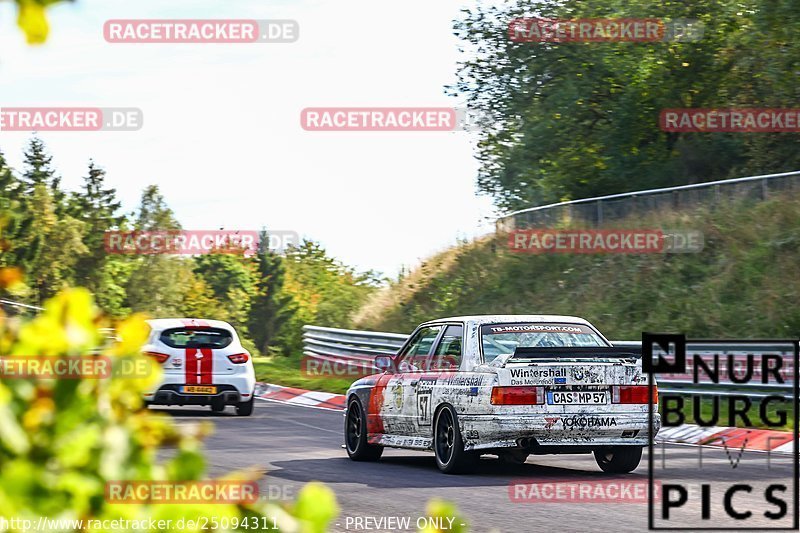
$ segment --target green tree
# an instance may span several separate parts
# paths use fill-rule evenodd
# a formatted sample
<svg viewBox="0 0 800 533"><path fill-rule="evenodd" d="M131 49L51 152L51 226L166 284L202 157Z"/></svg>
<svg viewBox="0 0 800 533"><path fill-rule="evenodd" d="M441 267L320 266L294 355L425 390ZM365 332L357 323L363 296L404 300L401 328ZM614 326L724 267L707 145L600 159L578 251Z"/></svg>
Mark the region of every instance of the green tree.
<svg viewBox="0 0 800 533"><path fill-rule="evenodd" d="M269 233L264 229L259 236L259 248L257 258L257 276L256 293L253 299L249 319L248 328L255 344L262 353L267 354L278 332L296 311L296 307L291 296L283 291L285 276L286 272L282 257L277 253L269 249Z"/></svg>
<svg viewBox="0 0 800 533"><path fill-rule="evenodd" d="M212 252L194 258L194 273L196 277L203 281L206 289L215 303L215 318L226 320L236 327L242 337L249 338L248 329L248 317L250 312L252 299L256 292L257 272L254 258L247 257L225 251Z"/></svg>
<svg viewBox="0 0 800 533"><path fill-rule="evenodd" d="M145 311L157 317L180 316L186 291L194 284L191 262L185 258L162 255L142 255L134 258L134 266L125 288L127 299L127 307L134 311ZM138 211L134 216L134 230L139 231L164 231L180 229L180 225L171 209L156 185L150 185L144 190Z"/></svg>
<svg viewBox="0 0 800 533"><path fill-rule="evenodd" d="M280 329L275 342L289 354L300 353L302 346L302 326L306 324L345 328L351 326L353 315L376 288L379 282L376 275L372 272L360 273L331 257L327 253L318 243L305 239L298 247L290 247L286 254L285 263L286 272L283 287L281 292L291 297L296 310Z"/></svg>
<svg viewBox="0 0 800 533"><path fill-rule="evenodd" d="M14 174L7 161L3 152L0 150L0 201L4 202L4 206L8 207L12 199L19 199L19 192L20 182Z"/></svg>
<svg viewBox="0 0 800 533"><path fill-rule="evenodd" d="M22 214L20 208L20 183L7 163L4 154L0 151L0 266L9 266L18 264L14 247L19 234L22 221Z"/></svg>
<svg viewBox="0 0 800 533"><path fill-rule="evenodd" d="M30 222L29 231L20 242L20 247L34 246L38 252L26 263L26 273L33 289L35 301L40 302L64 288L72 285L74 277L74 267L79 258L89 252L81 240L84 230L83 223L67 215L60 218L57 216L55 203L50 191L43 182L34 187L31 197L26 203Z"/></svg>
<svg viewBox="0 0 800 533"><path fill-rule="evenodd" d="M126 256L116 255L110 255L100 264L97 271L90 275L96 282L95 297L98 304L106 313L115 318L122 318L130 314L130 310L127 289L131 277L137 267L137 263Z"/></svg>
<svg viewBox="0 0 800 533"><path fill-rule="evenodd" d="M794 170L800 166L795 137L784 133L667 133L658 127L661 109L681 107L793 107L799 94L796 79L800 50L793 36L800 27L800 4L786 0L699 0L691 3L644 0L597 0L589 3L572 0L521 0L501 5L483 5L467 10L455 27L466 48L474 52L459 65L458 82L448 89L451 94L465 98L470 107L485 116L476 152L480 163L478 189L493 196L498 206L509 210L547 202L732 177L748 173ZM705 27L700 41L568 43L513 42L509 37L509 22L516 18L533 16L553 19L657 17L668 20L681 18L698 19Z"/></svg>
<svg viewBox="0 0 800 533"><path fill-rule="evenodd" d="M85 224L85 232L83 241L90 252L79 259L76 265L76 282L80 285L89 288L96 293L103 291L101 282L108 279L102 276L104 264L109 256L106 250L105 241L105 232L114 229L118 229L124 221L124 217L117 214L121 206L120 202L116 199L116 190L105 186L105 171L90 160L88 170L80 191L72 194L69 204L69 211L72 216Z"/></svg>
<svg viewBox="0 0 800 533"><path fill-rule="evenodd" d="M54 200L59 216L65 208L65 194L60 188L61 179L57 174L52 165L52 157L48 152L42 140L37 137L33 137L29 142L28 148L24 155L24 162L25 168L22 175L23 191L26 194L31 194L36 186L40 184L47 185Z"/></svg>
<svg viewBox="0 0 800 533"><path fill-rule="evenodd" d="M37 184L49 193L53 173L50 167L51 157L46 154L43 143L34 137L29 144L29 149L25 156L27 168L21 177L16 177L3 159L4 199L13 215L8 215L5 232L7 241L3 260L4 264L20 267L26 272L30 271L32 263L40 256L44 242L42 233L34 228L34 194Z"/></svg>
<svg viewBox="0 0 800 533"><path fill-rule="evenodd" d="M155 231L180 230L181 226L162 194L161 194L157 185L148 185L143 192L138 212L135 218L134 229L138 231Z"/></svg>

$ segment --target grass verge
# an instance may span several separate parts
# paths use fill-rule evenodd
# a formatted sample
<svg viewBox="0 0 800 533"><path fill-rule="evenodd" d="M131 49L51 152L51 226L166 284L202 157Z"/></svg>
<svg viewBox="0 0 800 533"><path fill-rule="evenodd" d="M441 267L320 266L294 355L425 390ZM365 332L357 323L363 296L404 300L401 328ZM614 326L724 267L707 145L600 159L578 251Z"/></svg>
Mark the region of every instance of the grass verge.
<svg viewBox="0 0 800 533"><path fill-rule="evenodd" d="M253 360L257 381L280 385L301 388L309 390L342 394L346 392L353 380L348 378L342 378L322 376L313 377L307 376L301 371L300 359L295 357L275 356L261 356L252 358Z"/></svg>

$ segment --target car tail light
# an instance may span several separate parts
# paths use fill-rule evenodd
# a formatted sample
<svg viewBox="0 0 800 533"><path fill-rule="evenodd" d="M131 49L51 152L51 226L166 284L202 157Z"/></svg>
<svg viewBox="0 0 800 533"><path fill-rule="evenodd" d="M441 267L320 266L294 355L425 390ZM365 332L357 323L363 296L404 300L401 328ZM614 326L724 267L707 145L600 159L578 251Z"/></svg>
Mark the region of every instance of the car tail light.
<svg viewBox="0 0 800 533"><path fill-rule="evenodd" d="M623 404L648 404L648 385L631 385L629 386L612 386L612 403ZM658 404L658 395L657 386L653 385L653 403Z"/></svg>
<svg viewBox="0 0 800 533"><path fill-rule="evenodd" d="M157 352L151 352L147 351L149 352L144 352L144 355L151 357L157 360L158 363L162 364L166 362L169 358L170 357L169 355Z"/></svg>
<svg viewBox="0 0 800 533"><path fill-rule="evenodd" d="M241 364L246 363L249 359L249 355L246 353L238 353L240 354L229 355L228 358L231 362L237 364Z"/></svg>
<svg viewBox="0 0 800 533"><path fill-rule="evenodd" d="M491 400L491 404L496 405L535 405L544 403L544 387L524 386L498 386L492 388Z"/></svg>

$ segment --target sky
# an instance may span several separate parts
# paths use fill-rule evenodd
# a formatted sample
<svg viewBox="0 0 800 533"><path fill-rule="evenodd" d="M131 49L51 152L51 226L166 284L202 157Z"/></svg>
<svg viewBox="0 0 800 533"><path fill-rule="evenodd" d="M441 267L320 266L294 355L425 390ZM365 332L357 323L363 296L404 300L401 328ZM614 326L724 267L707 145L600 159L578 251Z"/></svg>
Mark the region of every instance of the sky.
<svg viewBox="0 0 800 533"><path fill-rule="evenodd" d="M335 257L360 270L374 269L393 277L402 266L411 266L456 242L491 232L495 214L490 198L477 195L475 182L478 166L474 157L475 133L463 132L307 132L300 127L300 110L309 107L461 107L465 101L445 95L445 86L454 83L460 54L451 24L466 4L454 0L409 0L391 7L376 1L244 0L221 2L217 0L78 0L48 9L51 33L46 45L31 48L15 25L14 6L0 1L0 107L42 106L136 107L143 111L144 127L134 132L40 132L67 189L78 190L90 158L107 171L107 182L117 190L126 212L135 210L144 186L156 183L185 229L290 230L319 242ZM301 36L295 43L208 44L111 44L102 38L105 20L144 18L292 19L298 22ZM22 153L31 133L1 131L0 147L16 170L22 168Z"/></svg>

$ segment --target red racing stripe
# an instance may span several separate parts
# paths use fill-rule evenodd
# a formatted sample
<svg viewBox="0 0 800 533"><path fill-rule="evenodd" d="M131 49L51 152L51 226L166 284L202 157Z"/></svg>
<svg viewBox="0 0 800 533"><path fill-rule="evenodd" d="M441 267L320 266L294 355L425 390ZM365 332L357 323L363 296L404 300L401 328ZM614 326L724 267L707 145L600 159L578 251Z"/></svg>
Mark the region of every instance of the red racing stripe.
<svg viewBox="0 0 800 533"><path fill-rule="evenodd" d="M195 329L209 328L211 326L205 320L191 319L182 319L181 321L186 328L190 329L194 328Z"/></svg>
<svg viewBox="0 0 800 533"><path fill-rule="evenodd" d="M211 348L204 348L199 351L202 353L203 357L200 361L200 383L203 384L209 385L213 383L213 353Z"/></svg>
<svg viewBox="0 0 800 533"><path fill-rule="evenodd" d="M185 353L185 384L199 384L197 376L198 372L198 360L196 356L197 349L193 348L186 348Z"/></svg>
<svg viewBox="0 0 800 533"><path fill-rule="evenodd" d="M382 414L386 386L391 377L388 373L379 378L377 382L370 392L370 396L367 409L367 429L368 437L372 437L375 434L383 434L385 431Z"/></svg>

